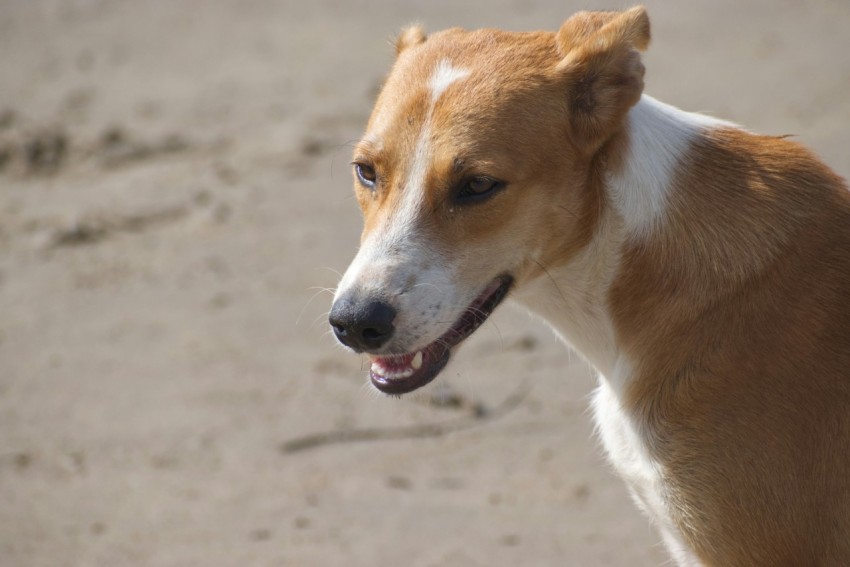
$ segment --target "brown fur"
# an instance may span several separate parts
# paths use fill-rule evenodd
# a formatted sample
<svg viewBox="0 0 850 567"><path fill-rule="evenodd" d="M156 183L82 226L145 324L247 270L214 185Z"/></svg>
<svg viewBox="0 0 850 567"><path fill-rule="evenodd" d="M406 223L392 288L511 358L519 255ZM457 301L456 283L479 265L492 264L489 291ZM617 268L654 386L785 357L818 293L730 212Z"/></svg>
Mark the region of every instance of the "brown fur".
<svg viewBox="0 0 850 567"><path fill-rule="evenodd" d="M641 6L622 13L580 13L566 21L557 35L559 51L565 55L559 66L566 79L565 91L569 98L571 132L584 151L592 154L619 129L627 112L637 101L642 93L644 69L637 51L646 49L650 38L649 21L645 10Z"/></svg>
<svg viewBox="0 0 850 567"><path fill-rule="evenodd" d="M800 146L785 140L725 129L706 139L693 151L676 184L677 199L665 226L649 241L628 251L610 298L620 340L641 363L627 404L654 443L655 457L665 466L670 500L679 512L678 523L689 544L708 565L847 565L850 558L850 194L837 177Z"/></svg>
<svg viewBox="0 0 850 567"><path fill-rule="evenodd" d="M420 44L427 40L423 29L417 25L413 25L404 29L399 35L394 43L397 56L403 51L415 45Z"/></svg>
<svg viewBox="0 0 850 567"><path fill-rule="evenodd" d="M598 194L564 192L565 179L569 187L584 187L590 175L591 159L580 158L577 144L569 144L568 133L545 127L553 115L568 116L562 95L565 79L553 63L559 59L552 33L511 34L495 30L462 31L449 30L431 35L426 41L401 53L376 104L368 131L380 131L380 138L394 141L390 144L359 143L355 151L355 161L366 159L375 165L382 183L375 193L359 188L357 192L364 215L364 239L400 201L420 130L427 118L428 78L440 59L449 53L455 66L481 69L483 60L513 75L496 77L486 73L475 74L440 97L431 119L435 159L428 176L430 213L423 219L443 241L486 245L494 230L504 231L504 226L487 219L512 217L517 228L511 241L547 248L544 260L559 261L585 245L592 233L595 211L599 211ZM487 174L524 190L508 191L485 207L454 208L448 196L456 182L473 173ZM563 226L574 227L559 239L529 243L523 234L539 239L539 232L528 233L531 225L551 228L543 233L550 235ZM518 279L531 279L541 272L541 265L531 261L516 273ZM533 158L518 163L511 158L518 147ZM388 115L395 117L384 130L375 122ZM532 201L524 197L533 187L541 197ZM511 51L489 49L510 42ZM504 89L496 83L512 82L512 89ZM551 154L536 151L541 144L548 148ZM572 159L560 159L572 151ZM459 146L457 140L469 141Z"/></svg>

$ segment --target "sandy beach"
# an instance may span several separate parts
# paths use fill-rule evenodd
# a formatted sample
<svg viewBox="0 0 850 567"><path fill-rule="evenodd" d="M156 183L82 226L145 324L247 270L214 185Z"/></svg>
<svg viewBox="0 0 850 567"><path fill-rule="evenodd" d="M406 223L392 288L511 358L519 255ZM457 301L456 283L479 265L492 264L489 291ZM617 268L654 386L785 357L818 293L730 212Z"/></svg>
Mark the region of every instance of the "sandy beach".
<svg viewBox="0 0 850 567"><path fill-rule="evenodd" d="M373 567L655 566L669 564L659 537L632 503L594 437L587 401L596 381L588 366L524 311L506 304L463 348L434 385L401 400L380 396L368 386L365 361L336 345L326 323L332 290L357 248L360 224L349 168L351 142L359 137L393 53L389 41L403 25L416 21L433 31L449 26L555 30L575 10L627 6L539 0L398 2L322 0L307 2L261 0L192 2L108 0L3 0L0 14L0 567L184 567L188 566ZM764 134L792 134L846 178L850 173L850 104L849 3L844 0L647 1L654 39L645 57L647 93L683 109L709 112Z"/></svg>

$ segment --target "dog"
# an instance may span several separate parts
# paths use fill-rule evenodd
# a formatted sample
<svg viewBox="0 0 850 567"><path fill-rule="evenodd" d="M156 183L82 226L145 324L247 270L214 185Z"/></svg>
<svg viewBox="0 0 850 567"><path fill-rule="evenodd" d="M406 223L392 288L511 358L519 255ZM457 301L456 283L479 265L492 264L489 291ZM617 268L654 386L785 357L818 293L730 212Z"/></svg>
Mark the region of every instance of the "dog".
<svg viewBox="0 0 850 567"><path fill-rule="evenodd" d="M557 33L451 29L427 36L417 25L404 30L395 43L397 55L353 158L355 190L365 221L359 250L340 282L328 320L338 340L351 349L369 355L371 383L382 392L400 396L432 381L456 349L508 296L543 318L599 372L599 383L592 404L602 443L637 504L652 519L674 561L681 566L850 566L850 195L845 182L803 147L785 138L755 135L729 122L680 110L644 95L641 55L651 39L646 9L637 7L621 12L581 12L566 20Z"/></svg>

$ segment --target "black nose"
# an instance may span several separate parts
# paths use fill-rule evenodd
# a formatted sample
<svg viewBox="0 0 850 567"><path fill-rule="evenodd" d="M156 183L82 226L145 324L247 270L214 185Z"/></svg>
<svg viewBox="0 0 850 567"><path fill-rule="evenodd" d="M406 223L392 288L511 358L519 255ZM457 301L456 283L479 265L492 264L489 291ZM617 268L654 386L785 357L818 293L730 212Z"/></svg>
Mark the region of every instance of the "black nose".
<svg viewBox="0 0 850 567"><path fill-rule="evenodd" d="M394 332L393 322L396 316L396 311L388 304L379 300L353 301L341 297L334 304L329 317L329 321L338 340L347 346L359 352L378 349L388 341Z"/></svg>

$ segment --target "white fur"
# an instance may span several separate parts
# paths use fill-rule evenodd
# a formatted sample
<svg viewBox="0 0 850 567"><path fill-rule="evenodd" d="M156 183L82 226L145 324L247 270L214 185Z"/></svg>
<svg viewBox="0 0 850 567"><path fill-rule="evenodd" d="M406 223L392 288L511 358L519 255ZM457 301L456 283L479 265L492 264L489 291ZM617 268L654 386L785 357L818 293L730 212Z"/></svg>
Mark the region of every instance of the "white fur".
<svg viewBox="0 0 850 567"><path fill-rule="evenodd" d="M431 133L431 114L430 111L420 132L415 148L411 166L402 189L403 195L399 219L393 222L397 225L403 225L399 228L407 228L406 226L416 215L424 199L426 189L425 183L432 160Z"/></svg>
<svg viewBox="0 0 850 567"><path fill-rule="evenodd" d="M457 81L465 78L470 74L469 70L460 68L454 68L449 60L444 59L440 61L435 71L432 75L429 81L429 87L431 90L431 101L433 105L452 84Z"/></svg>
<svg viewBox="0 0 850 567"><path fill-rule="evenodd" d="M616 363L614 371L607 377L601 377L599 386L594 394L593 407L597 430L610 461L619 475L625 480L633 499L659 529L665 544L677 564L683 567L698 567L702 565L686 545L676 525L670 517L664 495L663 467L650 454L646 441L639 431L637 422L622 407L619 388L629 381L632 370L631 365L625 357L621 357Z"/></svg>
<svg viewBox="0 0 850 567"><path fill-rule="evenodd" d="M630 236L635 237L646 236L663 218L670 198L669 191L677 165L694 140L707 129L735 126L731 123L701 114L686 112L661 102L644 94L629 113L627 118L628 146L624 167L609 176L607 182L614 208L619 212Z"/></svg>
<svg viewBox="0 0 850 567"><path fill-rule="evenodd" d="M511 297L547 322L561 339L602 373L612 372L617 358L614 330L607 309L607 292L619 267L619 247L614 228L607 218L602 218L596 238L570 262L561 266L548 268L546 272L531 282L519 287Z"/></svg>
<svg viewBox="0 0 850 567"><path fill-rule="evenodd" d="M594 395L593 408L600 437L608 453L609 458L619 474L626 480L635 500L642 509L655 519L665 516L663 501L659 490L661 477L658 463L654 461L647 450L643 438L638 432L634 422L626 413L622 407L619 394L612 386L612 382L627 380L631 371L630 364L622 358L611 377L602 380Z"/></svg>

